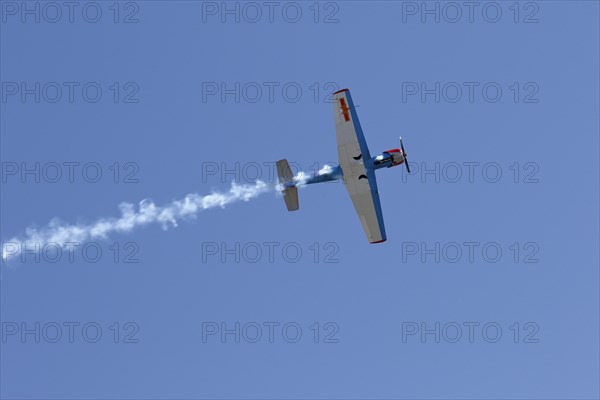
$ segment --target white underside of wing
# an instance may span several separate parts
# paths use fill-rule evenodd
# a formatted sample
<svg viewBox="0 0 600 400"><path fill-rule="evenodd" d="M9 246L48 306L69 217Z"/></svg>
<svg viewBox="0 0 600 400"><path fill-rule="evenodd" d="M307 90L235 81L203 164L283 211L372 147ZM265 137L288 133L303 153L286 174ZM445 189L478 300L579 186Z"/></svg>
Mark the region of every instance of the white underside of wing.
<svg viewBox="0 0 600 400"><path fill-rule="evenodd" d="M374 201L378 200L378 194L373 192L368 178L369 174L365 168L360 144L358 140L355 125L352 120L352 114L348 108L352 103L346 98L346 92L340 92L333 95L334 107L334 113L339 162L342 169L344 182L360 220L361 224L369 242L376 242L385 239L380 227Z"/></svg>

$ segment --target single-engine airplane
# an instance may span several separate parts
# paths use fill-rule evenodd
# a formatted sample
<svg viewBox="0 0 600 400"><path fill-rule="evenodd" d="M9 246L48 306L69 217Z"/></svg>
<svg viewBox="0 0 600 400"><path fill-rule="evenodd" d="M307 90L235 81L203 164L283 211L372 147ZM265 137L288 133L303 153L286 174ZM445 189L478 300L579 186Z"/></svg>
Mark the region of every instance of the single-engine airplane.
<svg viewBox="0 0 600 400"><path fill-rule="evenodd" d="M375 157L371 157L356 111L352 98L348 89L343 89L334 93L332 97L338 152L339 165L300 181L294 178L288 162L285 158L276 162L279 181L281 185L285 203L288 211L294 211L299 209L298 193L297 187L299 183L306 184L318 183L342 179L350 196L369 243L380 243L387 240L375 173L377 169L396 166L404 163L408 172L410 171L403 143L400 137L400 148L385 151Z"/></svg>

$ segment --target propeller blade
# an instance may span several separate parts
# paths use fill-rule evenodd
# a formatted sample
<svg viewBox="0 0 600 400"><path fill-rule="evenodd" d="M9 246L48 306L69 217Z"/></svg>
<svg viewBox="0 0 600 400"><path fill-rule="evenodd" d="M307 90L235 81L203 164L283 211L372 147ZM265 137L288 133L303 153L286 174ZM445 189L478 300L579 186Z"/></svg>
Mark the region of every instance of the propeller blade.
<svg viewBox="0 0 600 400"><path fill-rule="evenodd" d="M408 162L407 156L405 151L404 148L402 139L400 136L400 144L402 152L404 159L404 163L406 167L408 173L410 174L410 168Z"/></svg>

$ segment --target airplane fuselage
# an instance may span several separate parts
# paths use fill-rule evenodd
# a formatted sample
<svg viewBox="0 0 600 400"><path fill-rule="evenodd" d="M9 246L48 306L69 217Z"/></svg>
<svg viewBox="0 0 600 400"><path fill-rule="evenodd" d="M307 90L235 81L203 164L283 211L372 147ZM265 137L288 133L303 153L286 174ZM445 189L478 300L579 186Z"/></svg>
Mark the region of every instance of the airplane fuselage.
<svg viewBox="0 0 600 400"><path fill-rule="evenodd" d="M404 162L404 157L400 149L391 149L393 150L384 151L379 155L370 159L365 162L360 154L354 158L358 163L363 162L366 170L375 170L383 168L387 168L399 165ZM343 170L339 164L328 168L323 168L321 171L301 180L301 184L312 184L339 180L343 178ZM299 182L296 182L289 185L290 186L294 185Z"/></svg>

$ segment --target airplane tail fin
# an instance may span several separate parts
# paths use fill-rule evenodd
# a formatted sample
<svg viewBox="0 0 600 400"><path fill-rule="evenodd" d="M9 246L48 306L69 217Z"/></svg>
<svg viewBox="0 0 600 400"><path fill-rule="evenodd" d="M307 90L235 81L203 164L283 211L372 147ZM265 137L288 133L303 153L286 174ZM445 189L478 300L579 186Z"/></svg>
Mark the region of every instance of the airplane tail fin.
<svg viewBox="0 0 600 400"><path fill-rule="evenodd" d="M282 190L285 203L288 211L294 211L299 209L299 204L297 187L294 184L293 175L291 169L287 160L283 159L276 162L279 182L285 188Z"/></svg>

